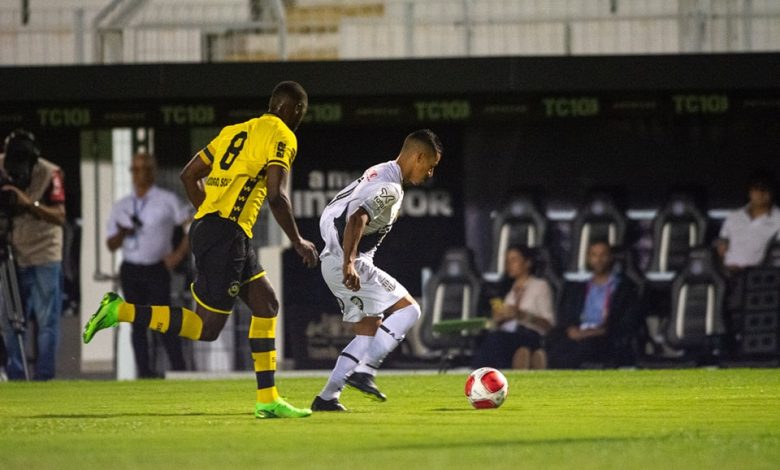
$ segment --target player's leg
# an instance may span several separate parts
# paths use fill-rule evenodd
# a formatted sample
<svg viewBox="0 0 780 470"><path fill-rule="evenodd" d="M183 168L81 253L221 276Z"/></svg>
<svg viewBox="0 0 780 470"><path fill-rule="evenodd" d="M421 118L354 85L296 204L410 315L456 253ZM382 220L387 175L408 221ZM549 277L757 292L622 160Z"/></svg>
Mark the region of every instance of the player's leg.
<svg viewBox="0 0 780 470"><path fill-rule="evenodd" d="M157 305L161 305L170 301L171 297L171 274L163 262L154 265L153 271L154 275L149 277L149 294L150 304ZM186 369L182 347L182 338L177 335L162 335L162 342L172 370L180 371Z"/></svg>
<svg viewBox="0 0 780 470"><path fill-rule="evenodd" d="M231 226L232 222L204 218L193 223L190 233L192 251L194 255L197 275L191 287L193 296L197 303L196 311L183 307L174 307L166 305L139 305L125 301L118 294L111 292L105 294L98 309L86 324L83 335L84 342L88 344L97 331L114 326L121 322L127 322L163 333L187 338L195 340L212 341L217 338L232 310L235 297L238 293L239 281L244 263L244 259L237 260L234 252L243 250L242 240L236 237L237 230Z"/></svg>
<svg viewBox="0 0 780 470"><path fill-rule="evenodd" d="M325 386L315 398L312 404L312 411L346 411L345 407L339 402L340 395L348 377L357 365L367 349L377 329L381 323L381 310L377 308L375 316L368 316L363 310L365 306L362 299L367 297L368 293L366 287L370 284L369 277L370 266L364 264L358 265L358 272L361 277L362 290L356 293L346 288L342 282L343 277L341 261L338 257L326 256L321 259L320 265L323 279L339 303L344 322L352 324L352 329L356 335L340 354Z"/></svg>
<svg viewBox="0 0 780 470"><path fill-rule="evenodd" d="M383 361L403 340L408 332L421 315L420 307L407 292L402 298L397 301L385 311L386 318L382 322L353 373L347 380L347 384L358 389L371 398L380 401L385 401L386 397L376 386L374 378Z"/></svg>
<svg viewBox="0 0 780 470"><path fill-rule="evenodd" d="M148 298L150 304L158 305L162 305L170 302L171 294L171 274L163 262L155 265L151 270L152 275L148 276ZM169 361L171 370L180 371L185 370L185 362L182 347L182 338L177 335L172 335L164 334L162 338L163 345L166 351Z"/></svg>
<svg viewBox="0 0 780 470"><path fill-rule="evenodd" d="M377 316L365 316L352 326L356 336L341 352L325 386L314 400L311 407L313 411L346 411L345 407L339 401L340 396L348 377L359 363L365 353L381 322L381 318Z"/></svg>
<svg viewBox="0 0 780 470"><path fill-rule="evenodd" d="M274 291L263 271L249 278L248 282L241 288L240 296L252 312L252 316L248 334L257 382L257 402L255 408L255 417L260 418L289 418L306 417L311 415L311 410L306 408L300 409L291 405L279 396L275 382L276 360L275 338L276 332L276 324L279 304Z"/></svg>
<svg viewBox="0 0 780 470"><path fill-rule="evenodd" d="M89 343L97 331L107 328L116 326L121 322L132 323L135 327L146 328L165 334L174 335L194 340L209 341L215 340L221 331L227 319L229 311L223 312L216 312L198 304L194 311L184 307L174 307L166 305L138 305L126 302L117 294L113 292L105 294L97 310L86 324L83 335L83 343Z"/></svg>

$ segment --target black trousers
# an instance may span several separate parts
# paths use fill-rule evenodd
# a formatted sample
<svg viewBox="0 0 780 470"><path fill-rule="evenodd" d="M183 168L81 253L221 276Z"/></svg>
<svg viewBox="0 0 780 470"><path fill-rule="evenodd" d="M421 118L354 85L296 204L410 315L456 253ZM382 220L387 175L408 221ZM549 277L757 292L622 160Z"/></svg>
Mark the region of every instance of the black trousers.
<svg viewBox="0 0 780 470"><path fill-rule="evenodd" d="M120 281L125 300L131 303L141 305L170 305L170 274L162 262L152 265L141 265L123 262L120 268ZM150 335L160 335L156 338L161 338L173 370L186 370L182 347L182 342L180 337L172 335L164 335L141 326L133 324L132 341L139 376L145 378L158 376L151 367L149 341Z"/></svg>
<svg viewBox="0 0 780 470"><path fill-rule="evenodd" d="M573 340L568 337L563 329L554 329L549 336L548 349L547 347L549 366L552 369L579 369L584 362L604 362L613 359L610 354L611 349L609 338L605 336L599 337L594 337L578 341Z"/></svg>

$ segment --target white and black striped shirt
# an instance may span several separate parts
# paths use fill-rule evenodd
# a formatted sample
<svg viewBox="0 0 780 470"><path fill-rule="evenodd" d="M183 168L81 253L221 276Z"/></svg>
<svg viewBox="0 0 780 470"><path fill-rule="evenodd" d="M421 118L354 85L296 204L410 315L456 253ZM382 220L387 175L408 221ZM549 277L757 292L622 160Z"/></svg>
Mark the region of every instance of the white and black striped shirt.
<svg viewBox="0 0 780 470"><path fill-rule="evenodd" d="M366 256L372 258L377 248L386 234L390 231L400 211L403 196L401 168L394 160L373 166L366 170L361 177L354 181L336 195L326 207L320 219L320 231L326 246L320 256L331 254L343 257L343 234L348 218L359 208L363 208L368 214L370 219L364 231L358 246L359 256Z"/></svg>

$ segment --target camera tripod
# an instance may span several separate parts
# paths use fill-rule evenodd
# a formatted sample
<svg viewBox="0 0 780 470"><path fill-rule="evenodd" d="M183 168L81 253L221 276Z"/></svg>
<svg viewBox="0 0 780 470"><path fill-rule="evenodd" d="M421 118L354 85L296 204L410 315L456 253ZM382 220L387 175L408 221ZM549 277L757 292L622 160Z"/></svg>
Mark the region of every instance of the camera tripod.
<svg viewBox="0 0 780 470"><path fill-rule="evenodd" d="M24 372L26 380L30 380L29 370L25 353L24 334L26 329L24 312L22 308L21 299L19 292L17 275L11 247L6 244L0 247L0 297L2 297L2 302L0 302L0 316L5 315L15 335L19 345Z"/></svg>

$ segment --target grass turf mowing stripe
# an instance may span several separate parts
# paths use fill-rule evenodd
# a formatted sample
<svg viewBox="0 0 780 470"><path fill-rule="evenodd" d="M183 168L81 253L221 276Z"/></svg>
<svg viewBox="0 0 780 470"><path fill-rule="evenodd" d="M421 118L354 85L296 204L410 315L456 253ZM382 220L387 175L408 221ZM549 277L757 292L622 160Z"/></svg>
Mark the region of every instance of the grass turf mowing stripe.
<svg viewBox="0 0 780 470"><path fill-rule="evenodd" d="M542 372L534 373L505 372L510 384L508 401L498 410L471 410L463 394L464 374L389 376L380 374L376 382L389 397L386 403L371 402L354 390L345 390L341 399L351 413L318 413L305 420L255 420L252 416L255 388L252 380L186 381L0 383L0 452L3 468L170 468L177 465L198 468L269 465L273 468L479 468L715 468L776 468L780 458L780 369L699 370ZM276 378L282 395L297 406L307 406L324 382L325 378Z"/></svg>

